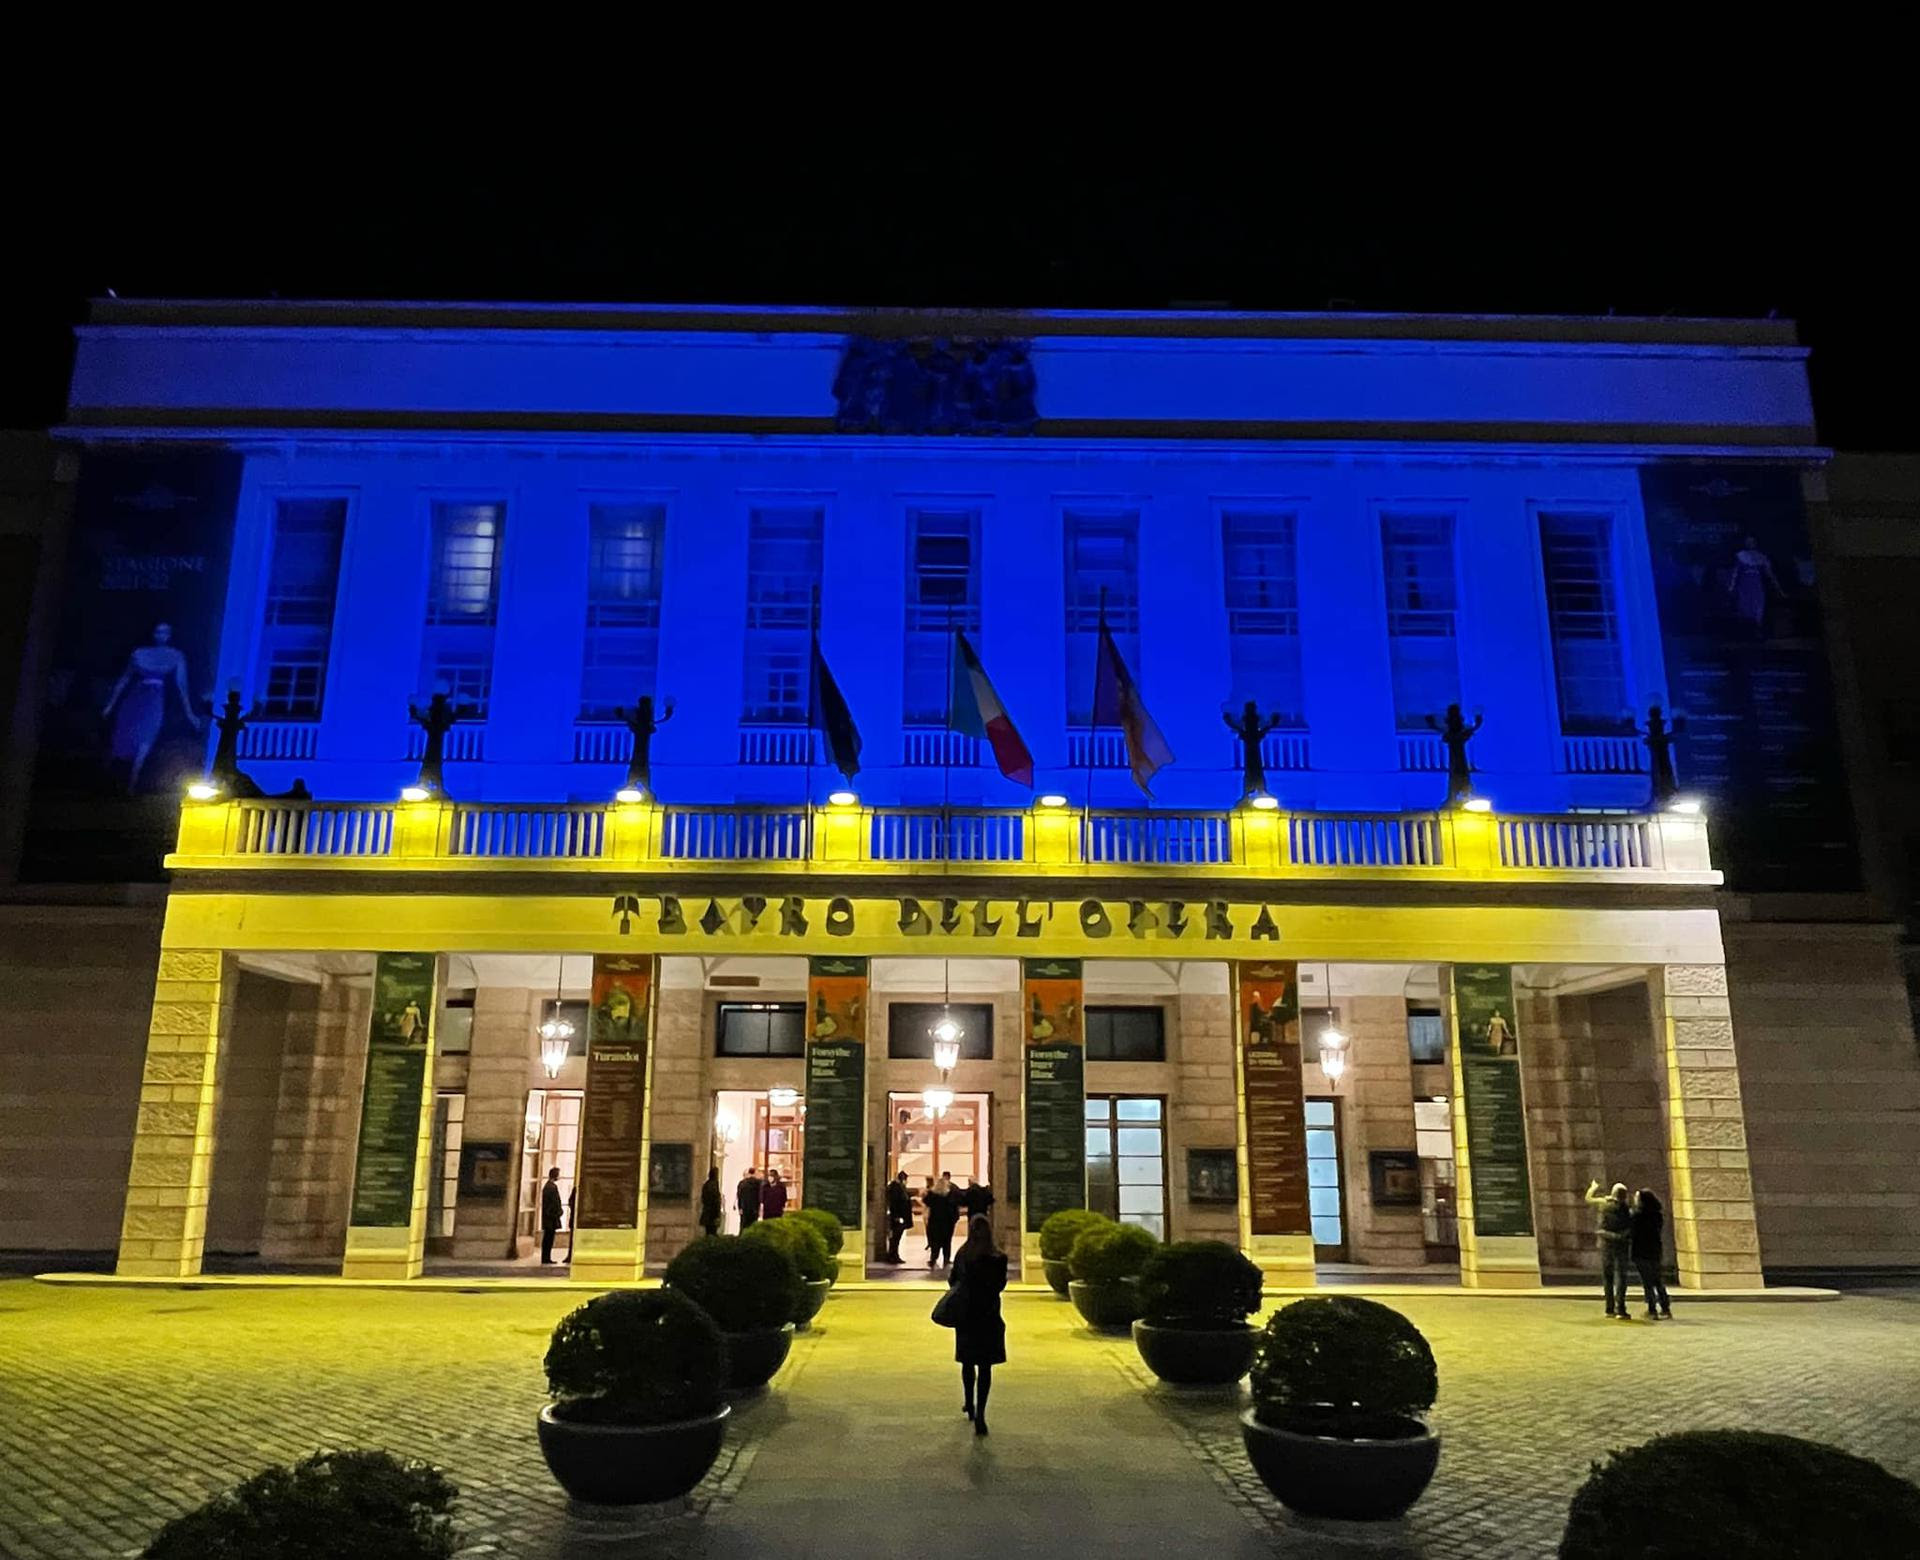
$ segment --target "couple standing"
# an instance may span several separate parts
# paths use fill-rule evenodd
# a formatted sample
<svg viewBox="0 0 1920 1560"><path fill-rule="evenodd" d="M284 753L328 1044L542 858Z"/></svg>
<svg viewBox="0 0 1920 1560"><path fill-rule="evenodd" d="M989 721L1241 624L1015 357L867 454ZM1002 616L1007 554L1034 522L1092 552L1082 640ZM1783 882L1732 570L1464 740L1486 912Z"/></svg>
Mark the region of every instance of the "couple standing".
<svg viewBox="0 0 1920 1560"><path fill-rule="evenodd" d="M1585 1200L1598 1209L1597 1235L1602 1262L1607 1316L1629 1320L1627 1293L1629 1260L1637 1271L1643 1287L1648 1319L1672 1319L1671 1307L1662 1272L1663 1206L1654 1191L1644 1187L1630 1198L1627 1186L1617 1181L1604 1195L1596 1178L1588 1187Z"/></svg>

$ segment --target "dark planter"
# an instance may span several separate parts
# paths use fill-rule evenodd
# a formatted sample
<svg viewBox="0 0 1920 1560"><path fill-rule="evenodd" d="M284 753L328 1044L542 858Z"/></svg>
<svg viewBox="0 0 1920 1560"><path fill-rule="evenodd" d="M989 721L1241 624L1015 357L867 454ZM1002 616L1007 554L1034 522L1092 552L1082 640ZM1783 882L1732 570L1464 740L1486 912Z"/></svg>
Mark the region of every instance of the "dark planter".
<svg viewBox="0 0 1920 1560"><path fill-rule="evenodd" d="M1250 1371L1254 1359L1257 1329L1244 1323L1231 1326L1187 1327L1151 1324L1142 1319L1132 1322L1132 1337L1143 1360L1159 1379L1173 1384L1222 1386L1236 1383Z"/></svg>
<svg viewBox="0 0 1920 1560"><path fill-rule="evenodd" d="M791 1323L780 1328L749 1332L728 1332L724 1334L727 1357L726 1389L735 1392L752 1391L765 1385L784 1362L790 1350L795 1328Z"/></svg>
<svg viewBox="0 0 1920 1560"><path fill-rule="evenodd" d="M1415 1419L1393 1420L1406 1434L1390 1438L1356 1440L1292 1431L1259 1424L1251 1408L1240 1415L1244 1445L1251 1464L1267 1488L1286 1506L1305 1515L1353 1520L1379 1520L1401 1516L1424 1492L1437 1466L1441 1439Z"/></svg>
<svg viewBox="0 0 1920 1560"><path fill-rule="evenodd" d="M1066 1260L1043 1259L1046 1280L1055 1293L1062 1298L1069 1298L1070 1273L1069 1264Z"/></svg>
<svg viewBox="0 0 1920 1560"><path fill-rule="evenodd" d="M660 1425L630 1426L576 1423L554 1418L551 1404L540 1411L537 1430L540 1447L554 1477L574 1500L599 1504L628 1505L662 1502L687 1494L704 1476L720 1452L729 1406L723 1405L710 1416Z"/></svg>
<svg viewBox="0 0 1920 1560"><path fill-rule="evenodd" d="M1075 1280L1069 1283L1069 1297L1076 1309L1089 1326L1099 1331L1125 1332L1140 1313L1137 1282L1131 1278L1108 1284L1096 1284Z"/></svg>
<svg viewBox="0 0 1920 1560"><path fill-rule="evenodd" d="M805 1281L800 1306L795 1318L796 1330L807 1330L824 1305L833 1286L833 1280Z"/></svg>

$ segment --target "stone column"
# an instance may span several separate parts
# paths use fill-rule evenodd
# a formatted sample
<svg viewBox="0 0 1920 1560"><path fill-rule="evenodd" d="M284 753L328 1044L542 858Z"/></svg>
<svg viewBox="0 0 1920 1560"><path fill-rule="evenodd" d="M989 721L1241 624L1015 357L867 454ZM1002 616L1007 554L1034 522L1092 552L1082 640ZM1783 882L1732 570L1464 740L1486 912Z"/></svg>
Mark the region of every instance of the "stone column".
<svg viewBox="0 0 1920 1560"><path fill-rule="evenodd" d="M456 1260L514 1260L521 1254L518 1225L525 1127L536 1026L551 987L538 993L522 987L479 985L474 992L473 1022L468 1062L463 1143L506 1143L509 1174L505 1195L495 1201L462 1196L457 1205L451 1253Z"/></svg>
<svg viewBox="0 0 1920 1560"><path fill-rule="evenodd" d="M371 991L366 977L328 974L317 989L296 993L289 1010L260 1254L265 1261L341 1260L348 1221L360 1107L360 1081L364 1075Z"/></svg>
<svg viewBox="0 0 1920 1560"><path fill-rule="evenodd" d="M191 1277L201 1271L212 1156L217 1067L222 1038L230 1030L236 979L235 965L218 950L162 950L159 959L116 1272L125 1276Z"/></svg>
<svg viewBox="0 0 1920 1560"><path fill-rule="evenodd" d="M704 974L700 959L667 957L660 959L651 1042L651 1074L648 1089L649 1142L685 1142L694 1146L692 1199L647 1199L644 1258L648 1267L658 1271L699 1233L696 1218L699 1189L713 1161L713 1104L704 1083L708 1046L704 1021ZM723 1216L733 1210L734 1187L722 1186Z"/></svg>
<svg viewBox="0 0 1920 1560"><path fill-rule="evenodd" d="M1736 1060L1724 965L1672 965L1654 968L1649 979L1655 1036L1663 1060L1674 1243L1680 1284L1692 1288L1758 1287L1762 1279L1741 1089Z"/></svg>
<svg viewBox="0 0 1920 1560"><path fill-rule="evenodd" d="M1240 1151L1232 999L1227 965L1216 962L1183 964L1173 1037L1174 1085L1170 1102L1167 1147L1171 1239L1217 1239L1238 1245L1240 1234L1238 1211L1235 1203L1190 1203L1187 1157L1194 1148Z"/></svg>

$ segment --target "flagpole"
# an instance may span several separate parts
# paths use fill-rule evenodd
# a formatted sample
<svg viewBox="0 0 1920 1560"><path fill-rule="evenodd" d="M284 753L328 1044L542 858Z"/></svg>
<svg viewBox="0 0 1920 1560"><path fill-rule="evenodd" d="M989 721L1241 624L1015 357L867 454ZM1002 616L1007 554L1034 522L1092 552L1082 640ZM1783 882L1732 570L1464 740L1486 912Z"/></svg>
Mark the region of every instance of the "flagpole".
<svg viewBox="0 0 1920 1560"><path fill-rule="evenodd" d="M1090 859L1092 848L1092 827L1091 820L1098 723L1100 669L1107 629L1105 616L1108 588L1102 585L1099 594L1099 605L1093 673L1094 681L1086 743L1086 803L1083 818L1082 858Z"/></svg>
<svg viewBox="0 0 1920 1560"><path fill-rule="evenodd" d="M950 862L950 841L951 821L950 798L951 744L955 731L953 727L954 703L955 635L953 605L949 599L946 614L946 650L947 728L943 735L943 788L941 822L942 826L941 859L944 865Z"/></svg>
<svg viewBox="0 0 1920 1560"><path fill-rule="evenodd" d="M811 590L810 613L810 634L807 670L808 688L808 716L805 737L806 758L803 802L805 823L805 837L803 844L810 858L812 853L812 832L814 824L814 810L811 791L811 773L814 766L813 748L818 720L817 702L818 698L817 669L819 662L818 632L820 617L820 586L816 583Z"/></svg>

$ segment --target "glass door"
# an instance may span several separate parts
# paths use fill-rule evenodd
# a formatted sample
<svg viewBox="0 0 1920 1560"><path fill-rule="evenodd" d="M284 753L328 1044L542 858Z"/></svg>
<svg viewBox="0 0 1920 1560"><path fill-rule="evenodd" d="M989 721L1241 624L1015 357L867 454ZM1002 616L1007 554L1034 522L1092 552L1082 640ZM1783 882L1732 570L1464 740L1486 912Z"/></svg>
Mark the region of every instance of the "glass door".
<svg viewBox="0 0 1920 1560"><path fill-rule="evenodd" d="M1309 1098L1305 1102L1309 1202L1316 1261L1346 1262L1348 1254L1344 1217L1344 1193L1341 1172L1340 1135L1340 1101L1332 1098Z"/></svg>
<svg viewBox="0 0 1920 1560"><path fill-rule="evenodd" d="M1136 1225L1165 1240L1167 1223L1165 1132L1165 1101L1159 1097L1089 1095L1085 1101L1088 1207L1125 1223Z"/></svg>
<svg viewBox="0 0 1920 1560"><path fill-rule="evenodd" d="M584 1091L580 1090L538 1089L529 1091L524 1127L521 1192L517 1229L521 1236L538 1239L542 1190L550 1169L560 1169L559 1186L565 1208L564 1228L571 1232L575 1168Z"/></svg>

